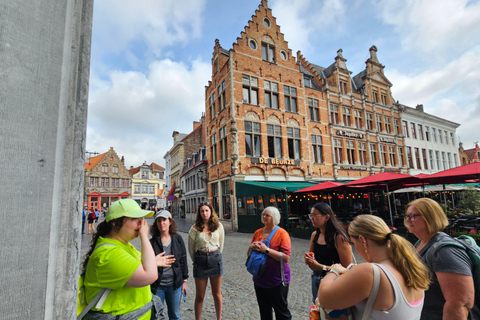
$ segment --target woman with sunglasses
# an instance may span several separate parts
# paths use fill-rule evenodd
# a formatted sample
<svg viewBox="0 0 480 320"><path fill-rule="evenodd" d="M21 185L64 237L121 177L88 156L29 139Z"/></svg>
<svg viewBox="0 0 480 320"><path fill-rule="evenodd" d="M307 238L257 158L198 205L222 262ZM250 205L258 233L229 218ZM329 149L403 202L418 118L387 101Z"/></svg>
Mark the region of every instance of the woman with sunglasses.
<svg viewBox="0 0 480 320"><path fill-rule="evenodd" d="M188 250L193 263L193 276L195 280L196 293L194 307L196 320L201 320L202 316L202 310L208 279L210 279L211 288L214 302L217 320L220 320L222 315L222 304L221 283L223 272L223 267L222 254L224 243L224 230L223 226L219 221L218 217L213 208L209 202L203 202L198 206L195 223L191 228L189 232Z"/></svg>
<svg viewBox="0 0 480 320"><path fill-rule="evenodd" d="M279 227L271 238L269 248L264 242L278 225L280 222L280 212L276 207L270 206L262 211L261 219L264 227L257 230L254 234L250 245L248 249L247 257L252 249L267 254L266 268L262 275L258 277L253 276L254 286L260 313L260 320L273 320L272 308L275 313L275 319L280 320L286 320L291 319L291 314L289 310L287 301L290 279L290 269L288 264L291 254L291 240L288 232L284 229ZM282 268L281 261L283 261L283 278L282 275Z"/></svg>
<svg viewBox="0 0 480 320"><path fill-rule="evenodd" d="M309 217L315 230L311 235L309 251L304 257L306 263L313 272L311 277L312 283L312 295L314 304L317 297L319 285L324 276L333 264L340 263L346 268L352 261L352 249L350 240L344 227L334 214L329 204L323 203L316 203L311 209Z"/></svg>
<svg viewBox="0 0 480 320"><path fill-rule="evenodd" d="M428 198L420 198L409 203L406 208L405 225L419 240L416 245L417 253L423 258L430 270L433 277L431 285L425 295L425 301L421 320L436 319L467 319L469 312L474 306L475 296L474 284L472 274L472 263L465 250L451 245L444 246L434 252L436 245L441 242L456 242L450 236L442 232L449 223L443 210L437 202ZM478 315L471 319L480 319Z"/></svg>

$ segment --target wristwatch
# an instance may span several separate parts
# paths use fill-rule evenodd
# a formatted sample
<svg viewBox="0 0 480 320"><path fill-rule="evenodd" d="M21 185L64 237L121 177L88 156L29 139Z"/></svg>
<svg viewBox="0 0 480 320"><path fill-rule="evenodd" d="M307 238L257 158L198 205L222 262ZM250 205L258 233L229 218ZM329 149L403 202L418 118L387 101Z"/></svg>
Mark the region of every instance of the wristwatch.
<svg viewBox="0 0 480 320"><path fill-rule="evenodd" d="M323 265L322 270L323 271L327 271L327 269L326 265Z"/></svg>
<svg viewBox="0 0 480 320"><path fill-rule="evenodd" d="M265 253L268 257L269 251L268 247L265 251Z"/></svg>

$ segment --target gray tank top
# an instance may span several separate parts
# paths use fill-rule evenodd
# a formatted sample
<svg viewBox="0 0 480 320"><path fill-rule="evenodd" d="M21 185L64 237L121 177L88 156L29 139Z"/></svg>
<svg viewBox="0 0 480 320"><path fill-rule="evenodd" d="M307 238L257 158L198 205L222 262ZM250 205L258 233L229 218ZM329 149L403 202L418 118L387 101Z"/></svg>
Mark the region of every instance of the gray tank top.
<svg viewBox="0 0 480 320"><path fill-rule="evenodd" d="M394 290L394 297L395 295L394 303L391 309L387 311L372 310L369 317L365 319L372 320L416 320L420 319L421 313L423 307L424 297L420 303L414 306L413 306L407 301L397 280L389 270L380 264L371 263L374 269L380 267L388 278ZM362 318L366 304L366 299L353 307L353 318L356 319L363 319ZM372 289L379 286L380 282L380 276L374 278Z"/></svg>

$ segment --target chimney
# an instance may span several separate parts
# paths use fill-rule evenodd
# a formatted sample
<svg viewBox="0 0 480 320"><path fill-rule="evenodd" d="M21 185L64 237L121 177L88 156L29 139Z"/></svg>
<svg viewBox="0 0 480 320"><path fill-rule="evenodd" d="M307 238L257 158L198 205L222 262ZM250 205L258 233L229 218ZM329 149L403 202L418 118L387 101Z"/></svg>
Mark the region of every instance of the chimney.
<svg viewBox="0 0 480 320"><path fill-rule="evenodd" d="M124 157L125 156L122 156L121 159L122 164L124 164L124 160L125 162Z"/></svg>
<svg viewBox="0 0 480 320"><path fill-rule="evenodd" d="M417 104L416 109L417 110L423 112L424 112L424 109L423 104Z"/></svg>
<svg viewBox="0 0 480 320"><path fill-rule="evenodd" d="M201 124L201 122L197 121L193 121L193 131L197 129Z"/></svg>

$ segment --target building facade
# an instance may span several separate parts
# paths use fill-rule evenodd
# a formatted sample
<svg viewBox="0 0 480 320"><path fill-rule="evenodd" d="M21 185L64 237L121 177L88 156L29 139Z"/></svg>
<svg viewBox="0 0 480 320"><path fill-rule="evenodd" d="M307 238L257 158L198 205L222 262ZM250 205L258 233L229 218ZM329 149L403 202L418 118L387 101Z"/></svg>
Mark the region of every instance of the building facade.
<svg viewBox="0 0 480 320"><path fill-rule="evenodd" d="M148 165L147 163L143 163L140 167L131 167L129 171L132 177L131 180L131 198L137 201L143 208L160 207L159 201L164 189L165 185L164 173L165 169L155 163Z"/></svg>
<svg viewBox="0 0 480 320"><path fill-rule="evenodd" d="M212 59L212 77L205 89L206 123L208 170L208 188L209 200L217 205L219 216L225 220L230 220L233 229L238 230L239 222L268 205L275 205L285 211L289 211L287 196L278 194L292 190L291 186L301 186L300 182L331 180L352 180L383 171L407 173L403 134L400 125L400 113L391 93L391 84L384 74L384 67L377 58L377 47L371 47L365 69L354 77L348 69L342 50L338 51L333 63L325 68L310 62L299 52L294 56L278 26L266 0L262 0L254 15L230 50L223 49L216 39ZM248 195L255 190L243 182L263 182L277 188L278 192L265 197L258 191L255 196ZM223 211L230 206L231 214L226 215Z"/></svg>
<svg viewBox="0 0 480 320"><path fill-rule="evenodd" d="M475 142L475 147L470 149L463 149L463 145L464 144L460 143L459 148L459 152L461 152L463 156L462 159L462 165L471 163L476 162L480 162L480 147L478 146L478 142ZM463 152L460 151L464 150L463 151Z"/></svg>
<svg viewBox="0 0 480 320"><path fill-rule="evenodd" d="M196 152L192 154L185 160L180 179L182 194L180 201L182 211L180 216L190 221L195 221L196 211L199 204L206 201L208 196L207 191L207 187L206 172L207 166L206 149L203 147Z"/></svg>
<svg viewBox="0 0 480 320"><path fill-rule="evenodd" d="M430 174L452 168L460 165L459 155L459 151L457 147L456 130L460 124L429 114L424 112L423 105L417 105L416 108L400 105L402 122L402 128L405 139L405 148L409 173L413 175L421 173Z"/></svg>
<svg viewBox="0 0 480 320"><path fill-rule="evenodd" d="M164 158L169 169L169 174L166 179L171 184L165 187L168 191L167 198L167 206L171 211L174 216L181 216L182 213L181 208L180 198L183 192L180 179L186 157L186 155L190 155L199 150L203 146L205 146L205 124L204 126L205 118L202 114L200 121L194 121L192 133L186 134L182 134L175 130L172 135L173 141L173 147L165 154ZM169 196L174 196L169 200L168 201Z"/></svg>
<svg viewBox="0 0 480 320"><path fill-rule="evenodd" d="M84 205L89 209L96 209L107 208L115 201L121 199L130 198L131 186L131 175L125 166L123 157L120 159L112 147L107 152L87 159L85 165L85 177Z"/></svg>

